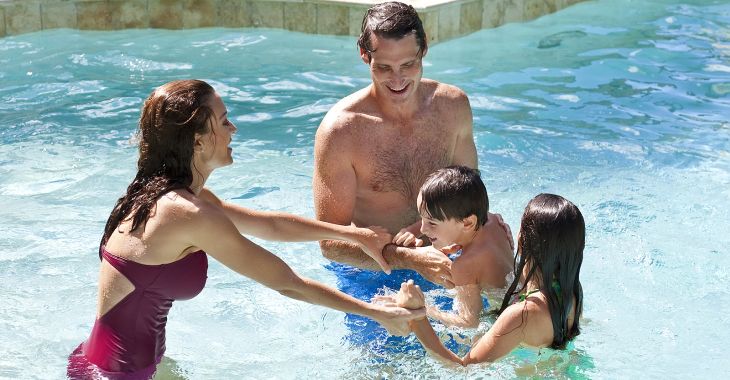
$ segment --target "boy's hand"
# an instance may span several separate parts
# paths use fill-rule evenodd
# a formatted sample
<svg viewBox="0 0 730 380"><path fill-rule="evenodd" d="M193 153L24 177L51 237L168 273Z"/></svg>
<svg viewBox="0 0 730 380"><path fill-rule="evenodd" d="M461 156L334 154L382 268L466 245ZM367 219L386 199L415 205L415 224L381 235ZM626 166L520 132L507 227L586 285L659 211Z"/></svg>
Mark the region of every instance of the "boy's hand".
<svg viewBox="0 0 730 380"><path fill-rule="evenodd" d="M424 245L424 241L415 236L415 234L411 232L408 228L404 228L399 231L394 237L392 243L396 244L400 246L411 247L420 247Z"/></svg>

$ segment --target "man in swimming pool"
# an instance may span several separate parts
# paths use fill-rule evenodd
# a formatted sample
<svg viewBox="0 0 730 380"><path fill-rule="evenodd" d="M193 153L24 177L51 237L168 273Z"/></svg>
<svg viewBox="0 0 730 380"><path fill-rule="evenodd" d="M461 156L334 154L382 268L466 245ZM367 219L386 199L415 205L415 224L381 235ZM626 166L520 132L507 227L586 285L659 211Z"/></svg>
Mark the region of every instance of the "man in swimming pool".
<svg viewBox="0 0 730 380"><path fill-rule="evenodd" d="M422 78L422 61L427 52L427 40L421 21L413 6L397 2L389 2L372 6L365 15L358 44L362 60L369 66L372 80L370 85L340 100L325 116L318 129L315 140L315 163L313 186L316 218L328 222L361 226L381 225L394 234L418 220L419 214L415 207L418 191L427 175L442 167L460 165L477 168L477 157L472 132L472 114L467 95L457 87ZM413 269L430 281L451 288L451 260L432 246L406 247L387 245L382 254L393 269ZM321 241L323 255L331 260L377 271L380 267L356 245L334 241Z"/></svg>

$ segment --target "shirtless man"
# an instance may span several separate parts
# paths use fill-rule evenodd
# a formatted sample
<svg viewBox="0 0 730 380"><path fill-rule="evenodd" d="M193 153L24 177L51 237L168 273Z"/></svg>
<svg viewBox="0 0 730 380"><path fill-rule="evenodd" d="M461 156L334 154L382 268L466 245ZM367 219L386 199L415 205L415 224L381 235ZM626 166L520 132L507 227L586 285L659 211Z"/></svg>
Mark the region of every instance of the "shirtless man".
<svg viewBox="0 0 730 380"><path fill-rule="evenodd" d="M318 129L315 140L315 163L313 186L316 217L321 220L342 225L353 223L358 226L380 225L394 234L418 220L419 214L415 206L419 189L428 174L448 165L461 165L477 168L477 157L472 132L472 112L465 92L453 86L422 78L422 61L427 51L427 42L421 21L413 7L396 1L376 5L369 9L364 17L361 36L358 41L361 58L370 68L372 84L342 99L328 112ZM417 247L402 247L387 245L383 252L384 257L393 269L413 269L430 281L452 289L451 262L447 256L431 246ZM378 270L379 266L356 245L334 241L321 241L323 255L331 260L363 268Z"/></svg>

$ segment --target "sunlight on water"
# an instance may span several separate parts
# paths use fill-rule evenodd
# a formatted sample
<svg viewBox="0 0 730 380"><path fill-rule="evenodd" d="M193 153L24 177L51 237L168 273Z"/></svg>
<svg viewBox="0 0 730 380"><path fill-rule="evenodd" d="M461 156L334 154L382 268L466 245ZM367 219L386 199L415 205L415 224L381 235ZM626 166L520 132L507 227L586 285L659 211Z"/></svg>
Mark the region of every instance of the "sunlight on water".
<svg viewBox="0 0 730 380"><path fill-rule="evenodd" d="M582 333L567 351L519 349L495 365L449 368L426 356L411 337L400 343L383 340L376 351L354 341L345 314L287 299L211 261L206 289L194 300L176 303L168 319L167 364L190 378L536 378L718 378L730 371L721 342L728 340L730 245L730 121L730 6L724 1L656 1L601 0L586 2L528 23L507 25L430 47L423 76L458 85L469 94L474 114L474 132L481 168L494 211L502 213L516 235L523 206L539 191L561 194L580 206L587 223L587 250L581 278L586 296ZM209 81L221 94L239 130L232 143L235 164L215 173L208 184L223 198L248 207L313 216L311 181L314 133L322 117L337 100L369 83L369 73L357 55L354 38L315 36L274 30L221 28L180 31L136 30L112 32L48 31L0 39L0 295L4 305L0 310L0 378L63 378L68 354L89 335L95 310L98 242L108 213L133 176L137 151L133 138L142 102L154 87L174 79L196 77ZM340 283L314 243L260 243L285 259L299 273L333 285ZM443 331L444 339L457 339L453 332ZM484 316L482 330L493 322Z"/></svg>

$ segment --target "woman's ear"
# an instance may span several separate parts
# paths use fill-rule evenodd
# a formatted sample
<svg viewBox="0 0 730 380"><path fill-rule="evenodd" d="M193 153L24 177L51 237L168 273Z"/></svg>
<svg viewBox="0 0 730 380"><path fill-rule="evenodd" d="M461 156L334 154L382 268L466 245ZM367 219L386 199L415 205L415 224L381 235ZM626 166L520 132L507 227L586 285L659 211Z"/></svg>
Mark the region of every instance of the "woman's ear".
<svg viewBox="0 0 730 380"><path fill-rule="evenodd" d="M194 153L203 153L204 151L204 144L203 135L196 133L194 137Z"/></svg>

